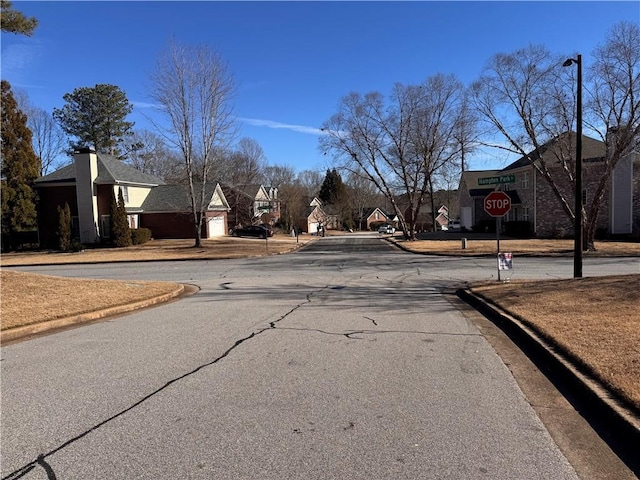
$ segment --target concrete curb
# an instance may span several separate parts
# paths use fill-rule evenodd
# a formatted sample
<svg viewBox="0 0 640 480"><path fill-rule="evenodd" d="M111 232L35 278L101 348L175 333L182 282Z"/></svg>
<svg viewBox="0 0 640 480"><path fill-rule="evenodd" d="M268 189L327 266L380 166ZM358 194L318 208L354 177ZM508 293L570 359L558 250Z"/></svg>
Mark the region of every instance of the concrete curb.
<svg viewBox="0 0 640 480"><path fill-rule="evenodd" d="M172 291L168 293L136 302L79 314L71 316L24 326L3 330L0 334L0 344L21 339L29 336L54 330L78 324L87 323L107 317L117 315L152 306L157 304L166 302L183 294L186 292L185 285L177 284L176 288Z"/></svg>
<svg viewBox="0 0 640 480"><path fill-rule="evenodd" d="M640 443L640 414L633 408L624 404L596 379L584 371L563 352L546 341L533 330L516 318L467 289L460 289L456 291L457 296L481 313L505 333L536 365L563 394L575 408L610 445L636 474L640 471L640 460L637 455L637 447Z"/></svg>

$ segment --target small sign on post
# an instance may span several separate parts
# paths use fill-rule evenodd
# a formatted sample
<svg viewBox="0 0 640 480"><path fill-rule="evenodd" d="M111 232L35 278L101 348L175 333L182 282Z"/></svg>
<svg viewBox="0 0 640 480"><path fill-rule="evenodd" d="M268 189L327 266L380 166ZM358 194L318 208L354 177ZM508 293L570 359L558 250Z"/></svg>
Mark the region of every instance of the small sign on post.
<svg viewBox="0 0 640 480"><path fill-rule="evenodd" d="M499 270L510 270L513 268L512 257L512 253L498 253L498 266Z"/></svg>

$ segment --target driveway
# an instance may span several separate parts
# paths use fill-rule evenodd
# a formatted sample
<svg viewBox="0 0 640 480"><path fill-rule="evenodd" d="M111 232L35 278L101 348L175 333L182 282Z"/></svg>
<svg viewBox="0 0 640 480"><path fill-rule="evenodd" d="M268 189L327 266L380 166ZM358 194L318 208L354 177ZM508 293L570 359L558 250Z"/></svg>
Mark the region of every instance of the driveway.
<svg viewBox="0 0 640 480"><path fill-rule="evenodd" d="M501 359L475 325L457 309L443 292L464 281L492 278L493 259L457 259L424 257L401 252L382 240L363 237L326 238L295 254L243 260L24 268L42 273L88 277L167 280L198 285L198 294L155 308L2 348L2 478L111 479L195 478L200 479L477 479L565 479L578 478ZM571 259L559 259L553 274L571 276ZM523 274L538 279L546 268L533 269L523 258Z"/></svg>

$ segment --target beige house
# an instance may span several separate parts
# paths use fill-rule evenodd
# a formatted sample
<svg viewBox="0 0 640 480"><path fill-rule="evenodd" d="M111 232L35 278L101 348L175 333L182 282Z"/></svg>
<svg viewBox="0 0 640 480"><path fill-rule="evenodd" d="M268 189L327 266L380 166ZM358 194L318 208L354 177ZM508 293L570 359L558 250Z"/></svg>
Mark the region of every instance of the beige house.
<svg viewBox="0 0 640 480"><path fill-rule="evenodd" d="M109 155L98 153L89 149L81 149L75 153L72 163L36 180L34 186L38 193L38 228L41 247L54 247L57 243L58 215L57 209L68 203L71 213L73 237L86 245L108 242L110 238L110 209L112 192L116 197L122 192L130 228L148 228L154 238L194 238L194 225L189 192L187 185L168 185L161 179L138 170ZM204 215L201 238L209 238L226 235L226 218L229 207L221 188L215 181L206 185Z"/></svg>

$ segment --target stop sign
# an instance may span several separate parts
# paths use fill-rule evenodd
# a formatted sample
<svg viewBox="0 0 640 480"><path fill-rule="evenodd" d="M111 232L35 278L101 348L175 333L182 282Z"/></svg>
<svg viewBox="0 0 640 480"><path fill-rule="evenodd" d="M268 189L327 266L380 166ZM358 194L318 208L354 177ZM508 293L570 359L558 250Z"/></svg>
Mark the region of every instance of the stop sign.
<svg viewBox="0 0 640 480"><path fill-rule="evenodd" d="M490 216L495 217L501 217L505 215L511 208L511 200L509 196L504 192L500 191L494 191L485 197L484 202L484 209Z"/></svg>

